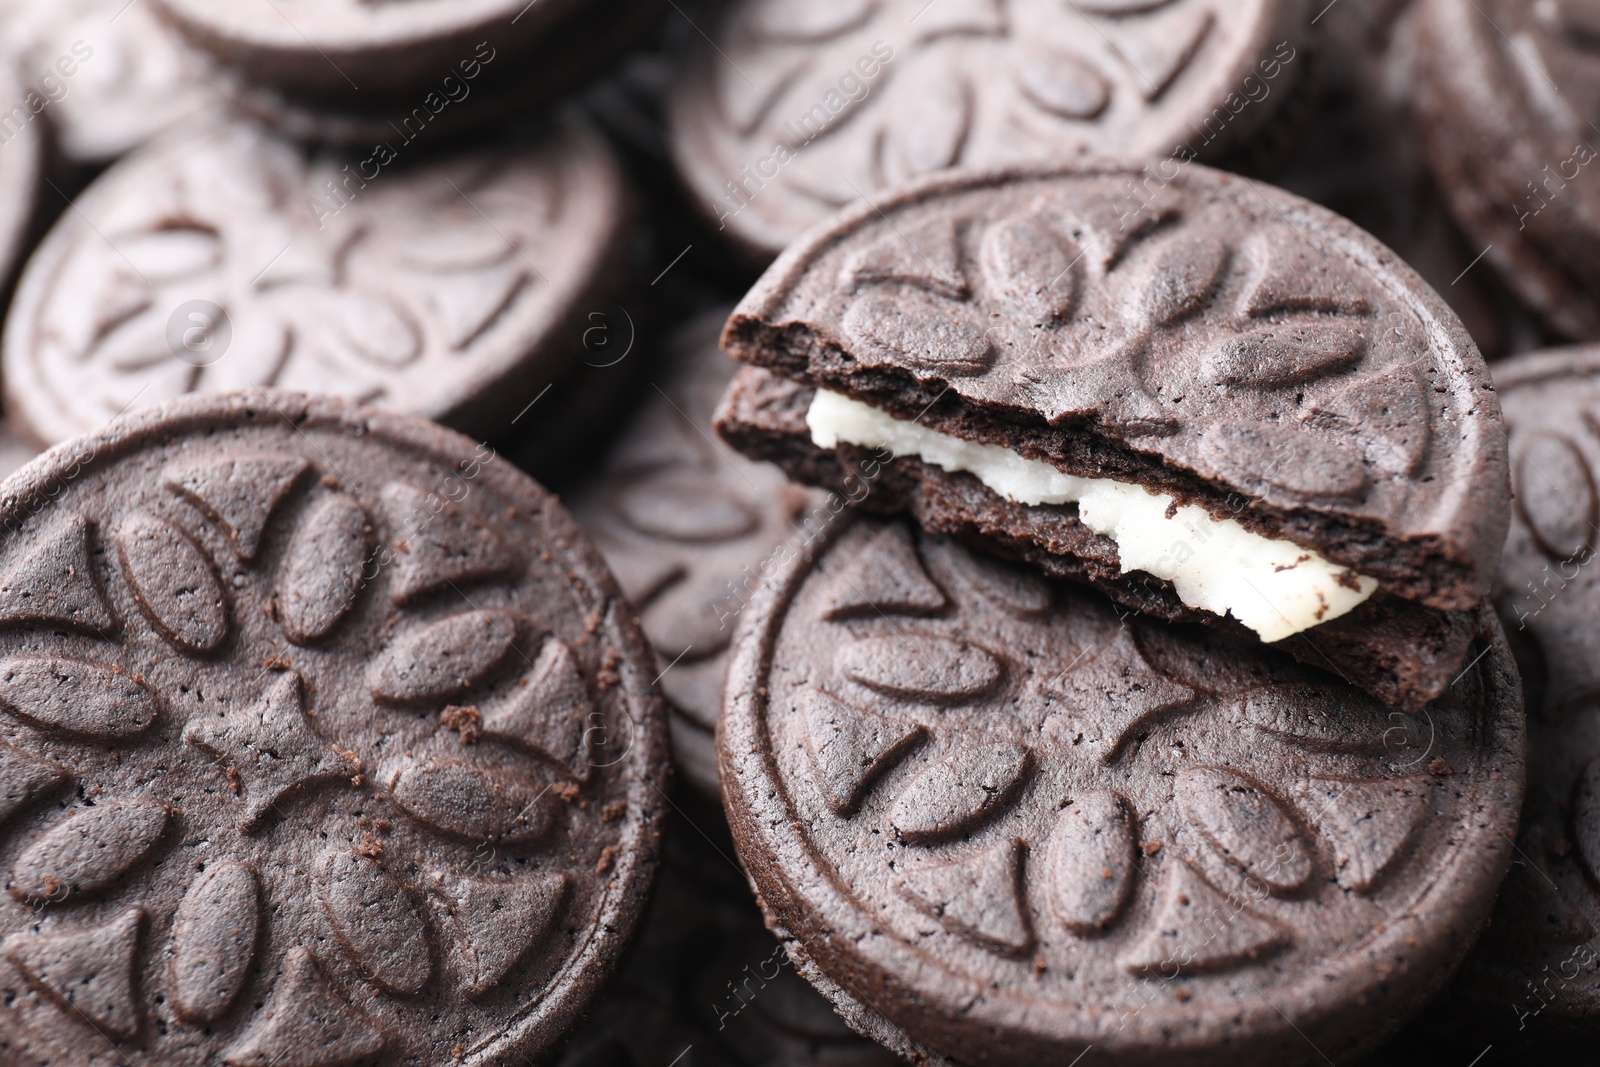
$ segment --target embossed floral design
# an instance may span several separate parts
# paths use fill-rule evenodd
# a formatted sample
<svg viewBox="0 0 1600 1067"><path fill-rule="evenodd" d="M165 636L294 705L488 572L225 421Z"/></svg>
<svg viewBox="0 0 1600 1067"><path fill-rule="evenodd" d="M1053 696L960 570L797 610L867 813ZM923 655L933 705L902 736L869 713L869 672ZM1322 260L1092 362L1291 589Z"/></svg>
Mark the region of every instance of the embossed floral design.
<svg viewBox="0 0 1600 1067"><path fill-rule="evenodd" d="M1284 672L1220 684L1214 667L1187 662L1160 630L1137 630L1098 604L1079 605L1081 653L1055 668L1039 658L1061 616L1044 581L941 541L915 541L906 526L891 523L862 534L809 603L840 648L825 674L796 687L791 700L805 771L831 818L892 839L895 892L947 934L1002 957L1029 956L1045 941L1117 939L1126 973L1169 978L1233 970L1292 947L1298 934L1262 902L1301 899L1327 883L1359 900L1384 889L1432 809L1437 783L1418 765L1431 721L1393 713L1354 690L1339 693ZM1243 764L1236 755L1209 756L1218 729L1256 738L1280 758ZM1177 756L1166 778L1141 778L1144 748L1158 734ZM1037 645L993 643L1033 632ZM1161 825L1173 828L1175 841L1151 840Z"/></svg>
<svg viewBox="0 0 1600 1067"><path fill-rule="evenodd" d="M675 137L681 167L714 210L731 218L733 229L774 252L809 223L876 191L941 169L1083 155L1135 157L1171 153L1177 143L1192 140L1202 147L1225 129L1198 130L1216 104L1253 86L1272 82L1294 58L1293 49L1281 48L1275 60L1245 52L1242 42L1260 40L1249 27L1267 19L1270 5L1161 0L1134 3L1010 4L997 0L847 0L822 4L792 0L765 0L736 8L697 57L675 100ZM1236 122L1246 126L1271 107L1268 90Z"/></svg>
<svg viewBox="0 0 1600 1067"><path fill-rule="evenodd" d="M248 127L228 126L194 134L112 168L81 202L82 227L64 223L35 267L37 298L13 325L12 372L36 382L50 397L29 424L56 440L88 430L127 408L187 392L273 385L354 397L449 420L470 394L542 348L542 338L586 287L612 238L605 215L619 194L601 147L573 129L513 156L471 157L375 177L308 158ZM595 167L600 179L577 186L570 168ZM547 252L565 241L580 251L555 263ZM181 312L196 301L207 301L216 311ZM117 254L106 256L102 240L112 241Z"/></svg>
<svg viewBox="0 0 1600 1067"><path fill-rule="evenodd" d="M489 1007L543 982L569 948L556 926L575 898L569 839L591 800L607 796L592 740L612 722L595 696L617 682L611 660L598 678L572 642L513 609L494 590L529 580L529 548L473 511L418 507L436 498L411 481L393 480L364 502L328 467L291 453L234 451L221 457L178 460L157 474L148 502L115 519L68 510L0 575L0 632L20 634L25 648L0 660L0 818L9 829L4 888L41 918L0 941L0 985L7 985L8 1025L46 1049L85 1026L158 1058L168 1028L206 1027L219 1061L238 1067L293 1061L319 1067L395 1052L402 1046L383 1001L435 998L446 1012ZM113 765L150 765L152 787L102 792L95 760L110 751ZM347 661L352 617L389 619L361 674ZM297 908L319 915L287 945L275 929ZM372 725L389 715L414 719L407 743ZM180 686L162 662L174 658L203 668ZM82 799L60 815L44 803L72 785ZM380 536L394 542L388 566L368 569ZM352 694L325 693L342 676L358 682Z"/></svg>

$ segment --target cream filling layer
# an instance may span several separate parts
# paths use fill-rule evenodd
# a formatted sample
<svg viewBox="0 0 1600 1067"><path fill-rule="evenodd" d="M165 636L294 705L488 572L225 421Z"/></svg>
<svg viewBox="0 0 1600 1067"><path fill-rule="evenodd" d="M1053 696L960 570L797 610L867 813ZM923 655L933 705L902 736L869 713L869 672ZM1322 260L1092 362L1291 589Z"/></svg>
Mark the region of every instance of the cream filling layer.
<svg viewBox="0 0 1600 1067"><path fill-rule="evenodd" d="M1082 523L1116 543L1123 573L1142 571L1171 582L1184 605L1233 617L1268 642L1277 641L1348 613L1371 596L1379 582L1327 560L1315 551L1253 532L1235 520L1216 518L1197 505L1174 506L1171 495L1111 479L1077 477L999 446L966 441L890 414L832 391L818 389L808 411L807 422L816 446L831 450L843 442L917 458L951 472L969 472L1005 499L1024 505L1076 503Z"/></svg>

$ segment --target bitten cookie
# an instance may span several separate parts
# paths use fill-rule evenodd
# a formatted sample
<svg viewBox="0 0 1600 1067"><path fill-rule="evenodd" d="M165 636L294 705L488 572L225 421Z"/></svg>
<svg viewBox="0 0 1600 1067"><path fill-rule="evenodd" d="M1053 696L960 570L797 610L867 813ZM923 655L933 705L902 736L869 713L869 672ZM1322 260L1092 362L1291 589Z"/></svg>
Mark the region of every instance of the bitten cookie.
<svg viewBox="0 0 1600 1067"><path fill-rule="evenodd" d="M718 740L725 802L741 859L791 957L857 1028L913 1059L1008 1065L1067 1063L1091 1050L1095 1063L1122 1065L1352 1062L1393 1034L1449 976L1485 919L1508 863L1522 782L1524 736L1516 670L1492 611L1482 611L1472 663L1417 717L1390 710L1330 676L1205 628L1173 626L1123 615L1097 593L1045 580L894 520L836 526L825 548L764 584L738 638Z"/></svg>
<svg viewBox="0 0 1600 1067"><path fill-rule="evenodd" d="M665 727L647 645L597 552L553 498L482 445L423 421L333 399L264 391L176 400L54 449L4 482L0 540L0 1060L22 1063L253 1067L507 1063L549 1050L595 995L634 930L654 868L667 770Z"/></svg>
<svg viewBox="0 0 1600 1067"><path fill-rule="evenodd" d="M1505 538L1508 498L1504 433L1491 381L1478 351L1442 300L1384 246L1346 221L1295 196L1198 165L1172 162L1170 179L1151 169L1045 167L943 175L901 190L883 203L851 210L788 249L734 311L722 343L745 363L717 417L720 432L749 455L774 460L799 479L836 488L870 456L888 456L862 507L911 513L921 523L1103 589L1128 607L1170 620L1206 622L1278 644L1301 660L1333 670L1392 705L1417 710L1459 674Z"/></svg>

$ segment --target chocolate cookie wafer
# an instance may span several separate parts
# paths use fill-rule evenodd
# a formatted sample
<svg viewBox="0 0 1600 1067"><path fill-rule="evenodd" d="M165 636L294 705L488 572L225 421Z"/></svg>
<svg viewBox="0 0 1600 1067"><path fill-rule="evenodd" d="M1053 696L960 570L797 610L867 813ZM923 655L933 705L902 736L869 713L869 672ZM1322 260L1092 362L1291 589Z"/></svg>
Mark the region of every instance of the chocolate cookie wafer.
<svg viewBox="0 0 1600 1067"><path fill-rule="evenodd" d="M1394 1033L1450 975L1486 918L1509 859L1522 782L1523 726L1517 672L1492 611L1482 612L1469 667L1417 717L1390 710L1330 675L1203 627L1181 627L1130 617L1097 593L1043 579L893 520L834 527L827 546L764 584L738 640L718 742L724 796L740 857L792 959L857 1029L918 1062L1036 1064L1085 1057L1110 1065L1352 1062Z"/></svg>
<svg viewBox="0 0 1600 1067"><path fill-rule="evenodd" d="M667 773L666 733L648 648L598 554L553 497L478 443L421 420L329 398L261 391L173 400L55 449L5 482L0 511L0 838L0 1056L6 1063L348 1067L357 1064L499 1064L548 1051L591 1002L631 936L653 873Z"/></svg>

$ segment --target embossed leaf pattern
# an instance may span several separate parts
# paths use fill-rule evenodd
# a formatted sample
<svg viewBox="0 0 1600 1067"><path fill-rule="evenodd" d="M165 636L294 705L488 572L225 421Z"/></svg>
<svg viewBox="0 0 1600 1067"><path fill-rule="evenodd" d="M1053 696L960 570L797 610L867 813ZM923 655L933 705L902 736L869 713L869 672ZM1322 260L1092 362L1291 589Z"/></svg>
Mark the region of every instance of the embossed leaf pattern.
<svg viewBox="0 0 1600 1067"><path fill-rule="evenodd" d="M204 751L237 799L238 831L255 836L299 803L306 783L373 780L421 829L472 843L528 844L548 834L577 785L589 781L596 703L573 648L552 635L519 679L499 671L523 625L509 612L429 613L371 662L372 699L407 705L467 695L493 674L501 681L481 711L471 708L474 737L436 739L389 763L345 751L325 737L312 683L276 656L258 676L255 701L181 701L114 662L37 651L0 660L0 711L26 733L43 733L66 745L134 745L167 716L184 716L182 742ZM57 521L49 545L11 562L0 579L0 624L105 638L137 624L183 655L210 656L234 636L222 568L273 560L275 600L268 614L292 643L309 644L332 636L373 580L363 569L377 534L366 508L333 480L305 478L311 464L294 457L263 455L181 464L163 475L171 508L141 513L113 528L107 562L139 612L120 624L93 574L97 524L75 513ZM150 918L141 904L112 911L97 925L73 917L81 902L113 896L197 826L186 809L143 797L99 797L58 817L40 807L75 777L67 768L0 741L0 823L24 827L34 811L43 824L12 860L5 887L15 899L60 916L41 933L15 934L0 944L0 953L40 997L115 1039L133 1039L147 1027L141 961L166 951L171 1009L188 1024L223 1027L260 970L275 902L251 863L222 859L195 870L171 917L169 948L146 945ZM290 947L264 1010L253 1013L222 1059L232 1065L280 1063L304 1051L308 1033L332 1063L378 1055L390 1040L330 975L326 952L343 954L363 980L387 996L412 997L444 972L465 997L479 999L503 983L554 929L567 895L568 876L559 870L468 878L426 887L409 857L386 858L370 841L360 849L330 845L311 870L314 898L332 933L320 961L306 946ZM405 611L439 584L505 578L521 559L493 532L439 513L424 531L404 527L416 549L391 572L395 604Z"/></svg>
<svg viewBox="0 0 1600 1067"><path fill-rule="evenodd" d="M873 529L818 584L819 621L842 637L831 690L810 683L795 691L789 710L803 748L805 776L824 808L817 817L870 821L905 848L892 885L899 897L945 934L1004 957L1026 954L1046 926L1080 939L1104 938L1139 915L1142 925L1118 960L1127 973L1151 977L1224 972L1269 958L1293 945L1295 936L1266 906L1275 898L1299 899L1326 880L1365 897L1381 892L1426 820L1435 786L1428 776L1370 777L1372 761L1410 751L1417 725L1396 726L1395 714L1358 691L1298 681L1260 684L1232 695L1230 731L1254 731L1267 746L1283 746L1350 772L1339 775L1278 774L1270 762L1260 778L1230 766L1189 764L1180 746L1168 796L1146 809L1111 785L1069 787L1064 797L1040 782L1116 781L1154 723L1183 716L1218 698L1201 678L1184 685L1151 663L1127 626L1117 626L1060 673L1010 694L1022 667L963 638L928 632L968 608L1034 619L1051 604L1050 589L1028 575L948 541L911 536L903 523ZM1017 699L1042 701L1052 710L1037 744L1019 744L1004 726ZM1582 827L1585 817L1600 827L1600 772L1580 788L1579 837L1600 838ZM871 580L882 597L877 614L856 610L860 585ZM1176 839L1144 841L1151 816L1176 828ZM1054 813L1042 833L1018 834L1040 806ZM1207 923L1223 907L1230 918L1221 934ZM1063 760L1075 770L1063 780L1048 769ZM1154 903L1133 907L1143 882Z"/></svg>
<svg viewBox="0 0 1600 1067"><path fill-rule="evenodd" d="M1517 512L1540 550L1554 561L1576 561L1593 542L1596 524L1600 522L1600 496L1592 470L1582 451L1571 439L1553 432L1529 433L1514 453L1516 494L1514 500Z"/></svg>
<svg viewBox="0 0 1600 1067"><path fill-rule="evenodd" d="M1040 323L1049 323L1071 314L1077 286L1073 270L1076 258L1069 245L1050 229L1030 218L996 223L984 234L981 256L985 277L991 289Z"/></svg>
<svg viewBox="0 0 1600 1067"><path fill-rule="evenodd" d="M252 870L243 864L226 861L203 872L187 891L174 917L172 975L174 1004L181 1016L194 1022L208 1022L221 1016L232 1006L242 990L253 963L261 924L258 883Z"/></svg>

